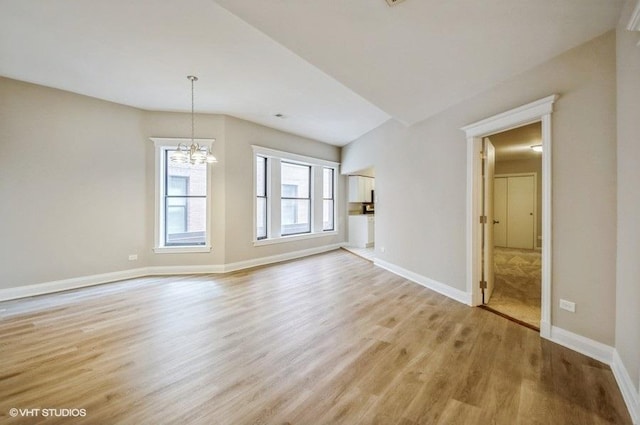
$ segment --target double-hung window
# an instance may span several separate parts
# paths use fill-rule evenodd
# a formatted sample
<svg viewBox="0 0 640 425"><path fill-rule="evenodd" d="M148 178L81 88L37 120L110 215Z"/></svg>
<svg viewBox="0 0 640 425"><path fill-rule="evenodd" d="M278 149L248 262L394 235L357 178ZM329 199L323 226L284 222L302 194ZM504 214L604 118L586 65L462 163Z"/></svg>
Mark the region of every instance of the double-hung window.
<svg viewBox="0 0 640 425"><path fill-rule="evenodd" d="M159 139L153 138L156 148L156 207L155 252L210 252L209 216L210 218L209 197L210 173L207 164L174 163L170 159L172 153L176 151L176 145L181 140L169 139Z"/></svg>
<svg viewBox="0 0 640 425"><path fill-rule="evenodd" d="M255 146L254 147L255 216L254 245L260 245L337 234L335 219L338 163Z"/></svg>
<svg viewBox="0 0 640 425"><path fill-rule="evenodd" d="M281 235L284 236L311 232L311 166L285 162L281 162Z"/></svg>

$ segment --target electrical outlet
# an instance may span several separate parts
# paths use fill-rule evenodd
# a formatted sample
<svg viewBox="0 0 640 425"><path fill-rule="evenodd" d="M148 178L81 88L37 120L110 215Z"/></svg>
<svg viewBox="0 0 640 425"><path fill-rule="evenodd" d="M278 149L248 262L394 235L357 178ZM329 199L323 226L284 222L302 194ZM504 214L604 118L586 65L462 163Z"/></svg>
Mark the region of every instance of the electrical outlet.
<svg viewBox="0 0 640 425"><path fill-rule="evenodd" d="M138 259L138 255L136 254L130 254L128 258L130 262L131 261L137 261Z"/></svg>
<svg viewBox="0 0 640 425"><path fill-rule="evenodd" d="M385 247L383 246L382 245L379 249L381 253L384 253L385 251Z"/></svg>
<svg viewBox="0 0 640 425"><path fill-rule="evenodd" d="M559 305L561 309L574 313L576 307L574 302L566 301L568 300L561 299Z"/></svg>

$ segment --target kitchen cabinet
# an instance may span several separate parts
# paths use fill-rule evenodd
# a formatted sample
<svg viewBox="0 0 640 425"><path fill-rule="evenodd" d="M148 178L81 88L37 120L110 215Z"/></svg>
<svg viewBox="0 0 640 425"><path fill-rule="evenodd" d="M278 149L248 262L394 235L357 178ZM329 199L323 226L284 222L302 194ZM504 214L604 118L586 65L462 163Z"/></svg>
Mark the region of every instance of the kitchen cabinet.
<svg viewBox="0 0 640 425"><path fill-rule="evenodd" d="M375 226L375 216L372 214L363 214L359 215L353 215L349 216L349 245L354 247L367 248L374 246Z"/></svg>
<svg viewBox="0 0 640 425"><path fill-rule="evenodd" d="M375 202L372 198L372 192L375 188L375 179L370 177L362 176L348 176L349 188L349 202L359 203L368 202Z"/></svg>

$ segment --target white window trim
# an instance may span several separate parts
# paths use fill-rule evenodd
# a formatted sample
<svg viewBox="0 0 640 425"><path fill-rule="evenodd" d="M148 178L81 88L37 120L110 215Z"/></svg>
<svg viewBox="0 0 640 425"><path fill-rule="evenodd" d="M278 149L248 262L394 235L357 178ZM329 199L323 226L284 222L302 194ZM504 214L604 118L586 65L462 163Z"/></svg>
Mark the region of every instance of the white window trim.
<svg viewBox="0 0 640 425"><path fill-rule="evenodd" d="M252 242L254 246L259 246L339 235L337 215L338 181L340 163L291 153L258 146L252 145L253 153L251 160L253 172L253 238ZM275 201L280 202L280 196L279 185L274 185L267 183L267 239L257 239L256 230L257 185L256 160L258 155L272 160L267 162L267 179L269 183L276 173L279 180L280 167L273 164L275 161L279 165L281 161L310 166L312 178L311 185L311 232L302 234L282 236L280 232L280 209L273 207ZM325 167L334 169L334 229L327 231L322 230L323 226L322 219L322 185L316 184L318 177L322 182L322 171Z"/></svg>
<svg viewBox="0 0 640 425"><path fill-rule="evenodd" d="M206 217L205 245L191 246L164 246L163 235L161 224L164 220L164 210L160 207L165 183L163 178L164 164L165 159L163 153L168 149L173 149L177 147L179 143L190 145L192 139L188 138L167 138L151 137L150 140L153 141L155 150L155 212L154 235L154 252L160 254L191 253L204 253L211 252L212 248L211 243L211 198L210 194L211 182L211 167L207 166L207 195L206 206L207 210ZM193 140L201 145L211 145L216 139L201 138Z"/></svg>

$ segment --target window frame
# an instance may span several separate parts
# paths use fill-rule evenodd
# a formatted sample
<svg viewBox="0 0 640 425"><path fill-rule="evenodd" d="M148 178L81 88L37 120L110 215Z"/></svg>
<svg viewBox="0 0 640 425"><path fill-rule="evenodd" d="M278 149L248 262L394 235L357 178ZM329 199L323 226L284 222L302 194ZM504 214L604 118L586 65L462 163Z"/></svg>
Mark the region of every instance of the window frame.
<svg viewBox="0 0 640 425"><path fill-rule="evenodd" d="M295 196L286 196L280 195L281 229L283 228L282 219L282 200L309 200L309 212L308 214L309 230L307 231L288 233L284 233L281 231L280 235L283 237L306 234L313 233L313 167L308 164L304 164L297 162L286 161L281 159L280 163L281 169L283 164L287 164L302 167L306 167L308 170L308 186L307 197ZM297 205L296 210L297 212Z"/></svg>
<svg viewBox="0 0 640 425"><path fill-rule="evenodd" d="M205 229L205 240L204 244L192 245L167 245L165 240L166 218L166 200L165 196L167 187L167 175L166 171L167 161L167 151L177 149L179 143L188 144L192 143L190 138L158 138L154 137L150 139L154 142L155 154L155 212L154 235L154 246L153 251L156 253L197 253L210 252L212 248L211 243L211 232L212 228L211 223L211 172L212 168L206 163L206 186L207 184L205 204L206 208ZM216 139L195 139L194 141L202 145L211 145Z"/></svg>
<svg viewBox="0 0 640 425"><path fill-rule="evenodd" d="M254 246L258 246L288 242L321 237L335 236L339 234L339 227L337 217L338 181L340 163L291 153L263 147L252 144L253 153L251 157L253 173L253 238L252 242ZM281 235L281 162L309 166L311 178L310 185L310 196L311 232ZM257 228L257 174L256 159L259 156L267 158L267 177L266 181L267 187L267 237L260 239L256 238ZM323 168L333 168L334 226L333 230L323 230Z"/></svg>
<svg viewBox="0 0 640 425"><path fill-rule="evenodd" d="M270 216L268 206L270 196L269 193L269 162L267 157L260 155L254 155L254 160L253 164L254 168L254 195L255 193L254 202L254 240L264 240L269 238L269 224ZM265 229L265 236L258 236L257 231L257 202L258 198L265 199L265 223L264 221ZM264 160L264 187L263 189L264 195L258 195L257 178L257 159L260 158Z"/></svg>
<svg viewBox="0 0 640 425"><path fill-rule="evenodd" d="M324 201L331 201L333 210L331 228L329 229L324 229L324 216L323 219L323 224L322 228L323 232L327 232L334 231L336 227L336 204L335 200L336 182L336 169L332 167L322 167L322 172L323 174L322 179L323 185L322 192L323 190L322 199L323 209L324 207ZM324 190L324 170L331 170L331 185L332 189L330 198L325 197ZM324 208L322 213L324 214Z"/></svg>

